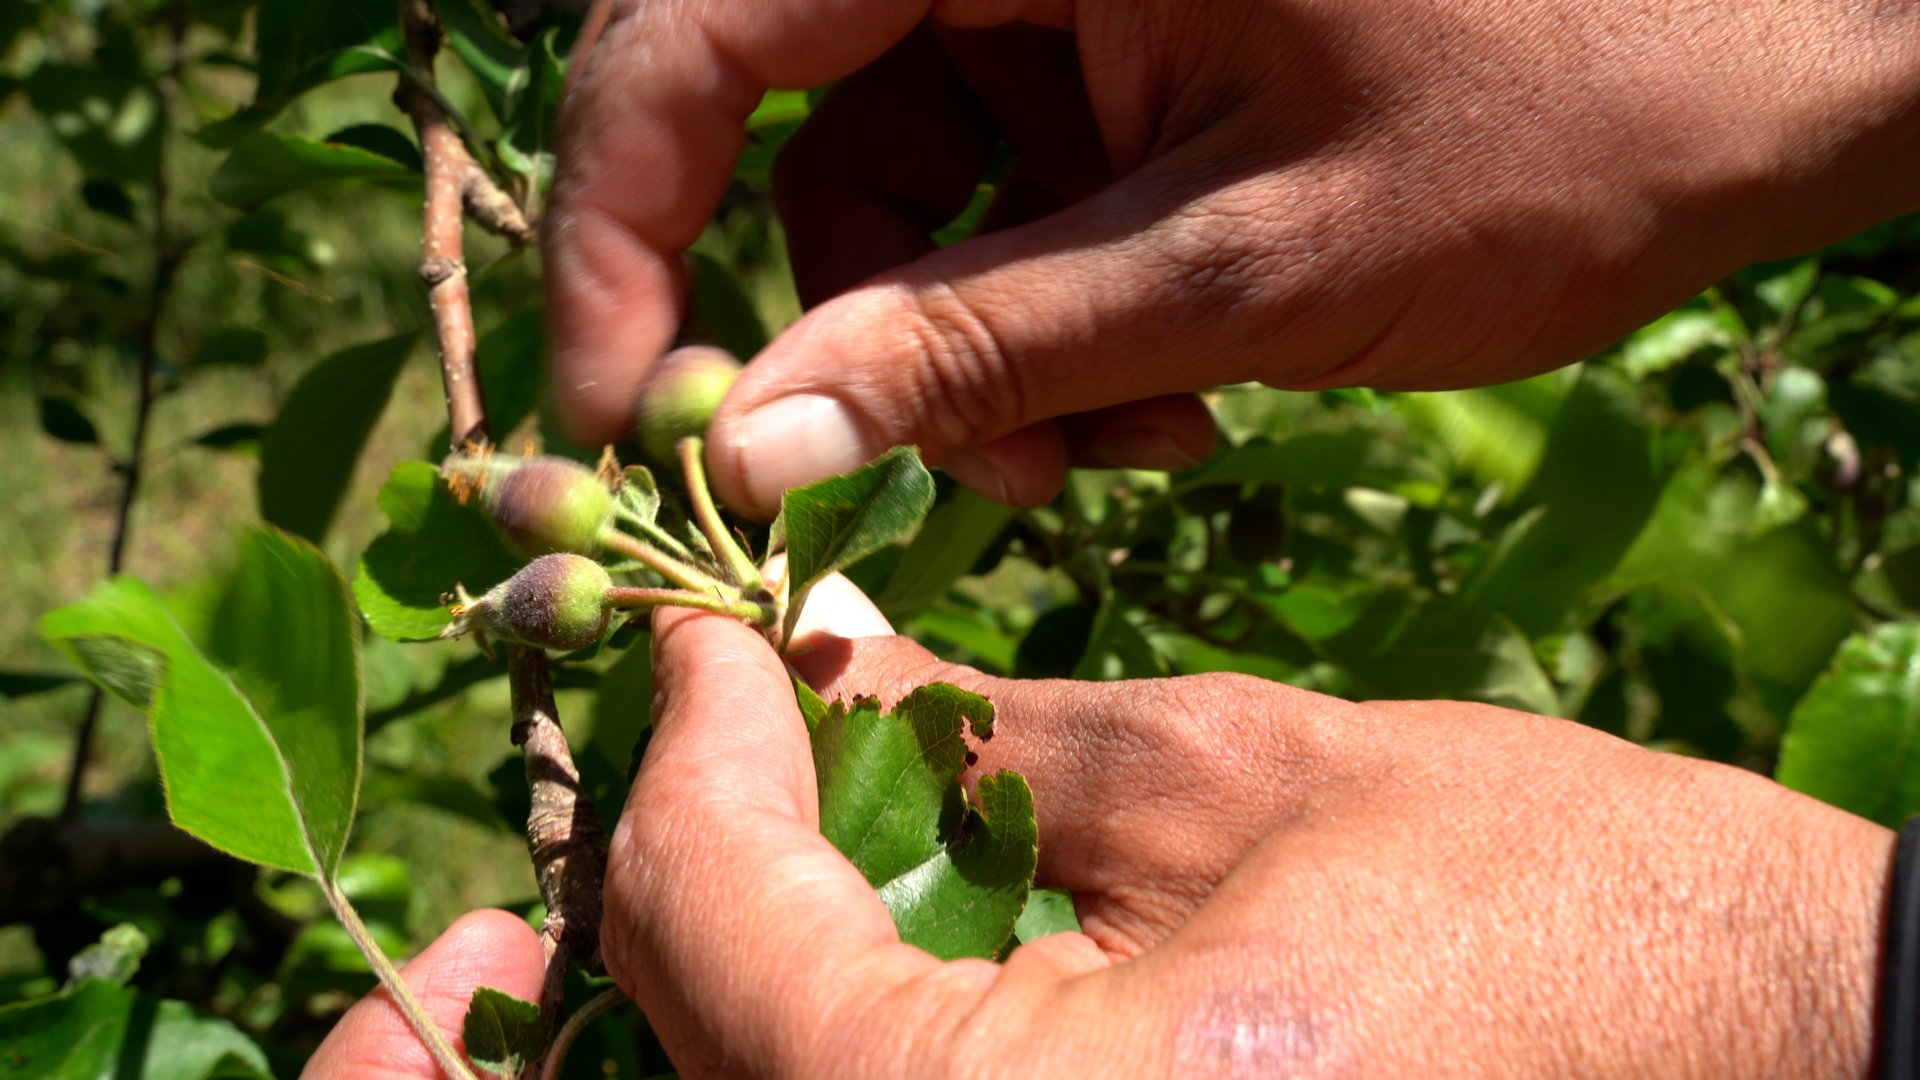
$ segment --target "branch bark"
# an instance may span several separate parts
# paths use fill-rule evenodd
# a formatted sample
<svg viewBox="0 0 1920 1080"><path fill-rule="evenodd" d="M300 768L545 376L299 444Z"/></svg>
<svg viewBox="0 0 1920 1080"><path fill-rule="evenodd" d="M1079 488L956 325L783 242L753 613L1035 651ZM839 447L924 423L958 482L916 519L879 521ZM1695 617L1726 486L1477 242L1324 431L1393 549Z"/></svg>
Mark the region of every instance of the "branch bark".
<svg viewBox="0 0 1920 1080"><path fill-rule="evenodd" d="M485 446L490 437L481 385L474 362L475 335L464 260L462 228L466 216L521 243L533 233L518 204L496 186L471 155L430 84L415 80L430 80L443 32L427 0L404 0L402 14L414 77L403 75L394 100L414 121L422 150L426 179L421 272L435 323L453 445ZM541 935L546 963L541 1009L550 1018L560 1011L564 977L570 962L594 973L600 972L599 931L607 841L595 807L583 791L554 703L552 675L544 652L516 645L508 650L508 675L513 717L512 741L523 750L532 807L527 826L528 847L547 912Z"/></svg>

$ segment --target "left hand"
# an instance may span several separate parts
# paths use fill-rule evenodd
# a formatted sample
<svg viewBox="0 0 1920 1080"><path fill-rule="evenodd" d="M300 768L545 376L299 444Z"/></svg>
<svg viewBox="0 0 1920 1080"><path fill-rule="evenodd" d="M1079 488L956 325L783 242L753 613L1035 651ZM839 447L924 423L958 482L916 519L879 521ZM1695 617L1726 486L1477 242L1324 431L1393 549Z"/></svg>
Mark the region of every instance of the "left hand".
<svg viewBox="0 0 1920 1080"><path fill-rule="evenodd" d="M488 986L522 999L535 999L541 990L542 952L537 933L518 917L500 910L479 910L462 917L400 971L406 983L457 1051L463 1049L460 1032L474 989ZM386 992L377 991L355 1005L322 1043L301 1074L307 1080L388 1080L440 1078L441 1073Z"/></svg>

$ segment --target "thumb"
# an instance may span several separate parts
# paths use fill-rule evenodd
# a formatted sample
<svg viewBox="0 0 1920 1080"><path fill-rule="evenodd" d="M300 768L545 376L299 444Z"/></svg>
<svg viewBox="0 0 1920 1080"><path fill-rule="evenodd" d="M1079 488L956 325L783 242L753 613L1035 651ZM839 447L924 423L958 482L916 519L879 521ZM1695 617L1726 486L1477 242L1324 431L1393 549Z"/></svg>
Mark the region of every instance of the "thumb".
<svg viewBox="0 0 1920 1080"><path fill-rule="evenodd" d="M1313 217L1305 183L1270 174L1208 192L1195 187L1220 148L1204 137L1164 156L1101 192L1039 221L977 237L884 273L807 314L748 365L710 427L709 465L723 498L744 512L771 515L783 490L856 467L894 445L911 444L985 494L997 494L980 469L1050 469L1055 487L1066 463L1057 429L1048 455L1043 434L1055 419L1114 409L1147 436L1157 427L1203 455L1212 441L1210 425L1193 436L1193 406L1181 414L1169 396L1258 376L1305 381L1362 348L1323 327L1308 336L1296 316L1326 300L1300 271L1313 256ZM998 491L1050 496L1040 479L1001 475ZM1274 341L1284 339L1295 354L1274 364Z"/></svg>

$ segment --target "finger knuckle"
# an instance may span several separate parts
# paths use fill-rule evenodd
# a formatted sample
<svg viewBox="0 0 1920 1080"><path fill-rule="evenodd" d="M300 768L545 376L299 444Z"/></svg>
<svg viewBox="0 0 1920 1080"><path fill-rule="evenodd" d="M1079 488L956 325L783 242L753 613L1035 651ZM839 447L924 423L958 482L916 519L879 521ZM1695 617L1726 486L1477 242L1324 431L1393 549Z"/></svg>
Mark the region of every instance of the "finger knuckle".
<svg viewBox="0 0 1920 1080"><path fill-rule="evenodd" d="M905 342L915 381L913 400L908 403L917 421L915 429L940 440L940 445L922 448L937 452L959 448L1015 428L1027 414L1027 394L1021 368L995 327L1000 316L983 298L967 296L948 283L930 283L899 290L898 298L907 310Z"/></svg>

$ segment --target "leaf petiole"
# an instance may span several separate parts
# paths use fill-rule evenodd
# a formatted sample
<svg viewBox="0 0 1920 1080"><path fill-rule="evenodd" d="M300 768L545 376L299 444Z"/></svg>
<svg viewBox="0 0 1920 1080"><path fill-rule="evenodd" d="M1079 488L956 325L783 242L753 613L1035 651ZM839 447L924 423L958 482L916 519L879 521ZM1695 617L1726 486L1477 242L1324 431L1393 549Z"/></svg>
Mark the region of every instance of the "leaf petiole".
<svg viewBox="0 0 1920 1080"><path fill-rule="evenodd" d="M452 1047L439 1027L427 1014L398 971L380 948L336 882L322 875L316 880L331 909L401 1012L411 1030L427 1049L440 1069L455 1080L478 1080L468 1065Z"/></svg>

